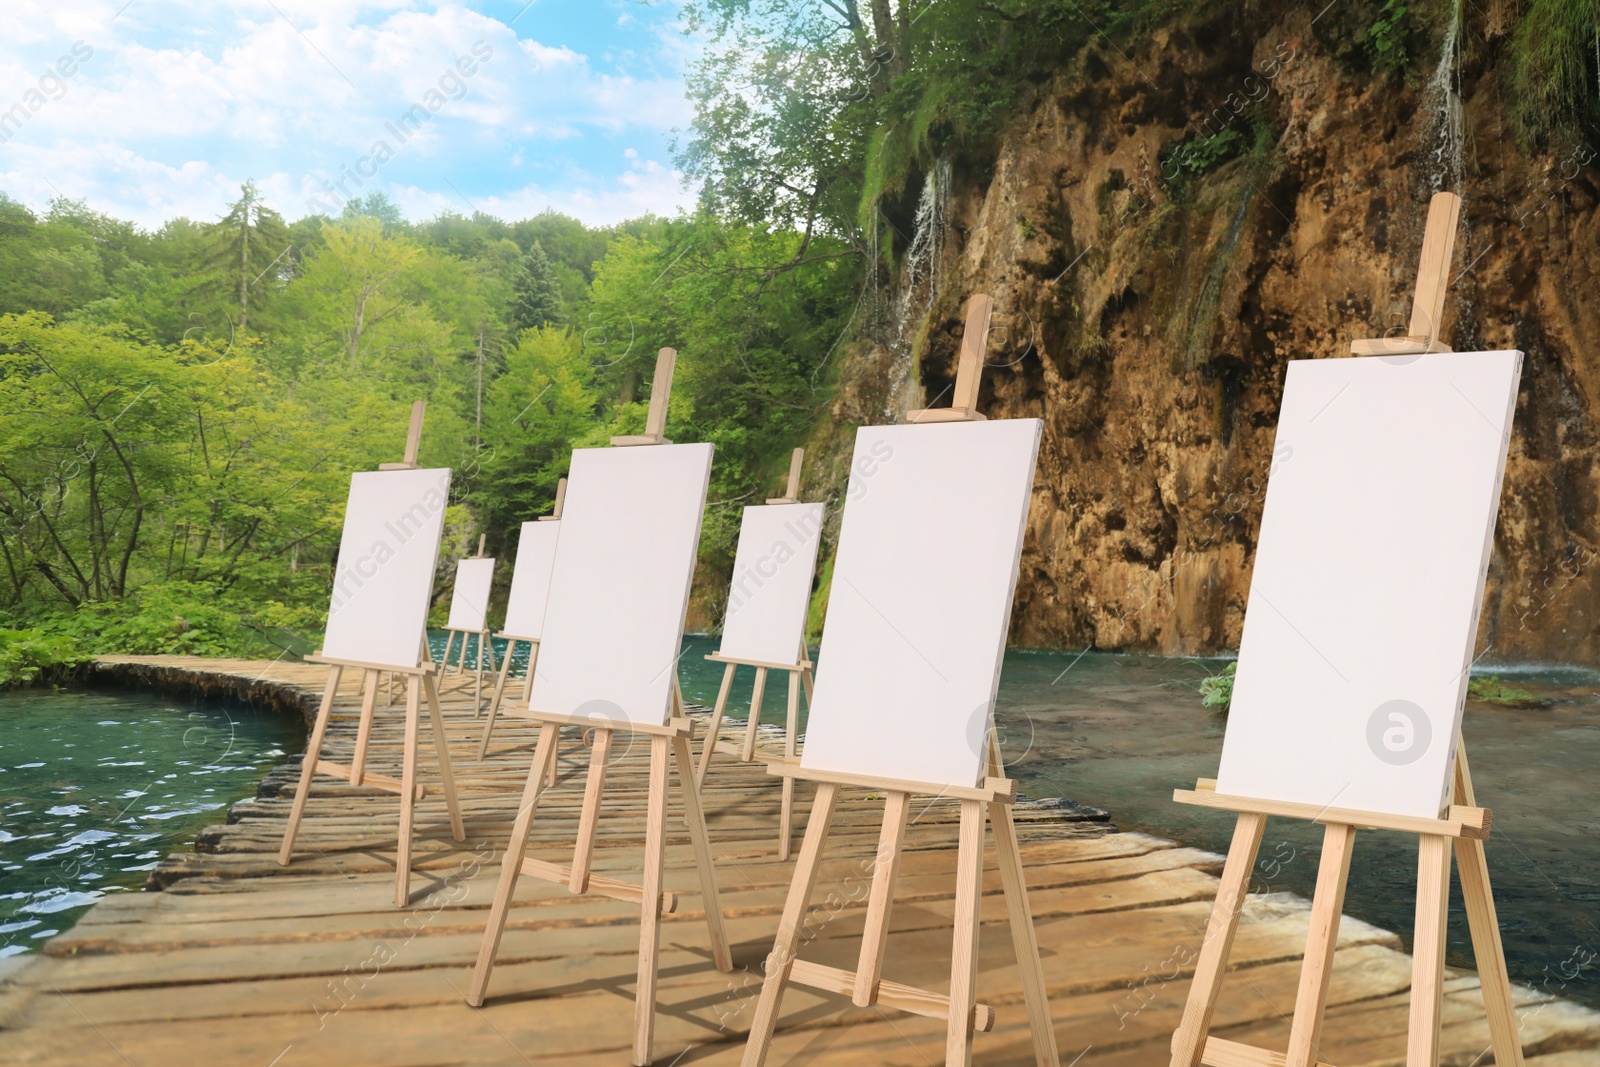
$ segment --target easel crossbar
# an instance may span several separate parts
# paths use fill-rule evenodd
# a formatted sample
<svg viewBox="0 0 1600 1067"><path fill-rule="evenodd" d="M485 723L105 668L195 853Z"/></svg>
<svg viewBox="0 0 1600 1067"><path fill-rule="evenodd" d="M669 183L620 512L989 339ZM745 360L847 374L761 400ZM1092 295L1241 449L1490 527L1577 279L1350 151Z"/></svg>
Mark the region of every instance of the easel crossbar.
<svg viewBox="0 0 1600 1067"><path fill-rule="evenodd" d="M1285 1067L1287 1060L1286 1054L1215 1037L1208 1037L1201 1062L1206 1067ZM1318 1059L1311 1067L1333 1067Z"/></svg>
<svg viewBox="0 0 1600 1067"><path fill-rule="evenodd" d="M360 786L369 786L403 796L404 790L401 780L364 769ZM326 760L318 759L315 764L316 773L344 779L348 781L353 779L353 772L350 766ZM416 800L422 800L427 794L425 784L418 783L414 786L413 795Z"/></svg>
<svg viewBox="0 0 1600 1067"><path fill-rule="evenodd" d="M586 892L643 906L644 890L641 885L592 873L587 874L588 887ZM520 872L524 875L568 887L572 874L572 867L529 858L523 860ZM680 901L678 895L671 891L663 891L660 895L660 914L674 914Z"/></svg>
<svg viewBox="0 0 1600 1067"><path fill-rule="evenodd" d="M876 1003L922 1017L947 1021L949 1014L949 996L886 980L878 980ZM856 987L856 972L796 959L790 963L789 981L830 993L850 997ZM981 1032L990 1032L995 1024L996 1012L992 1006L977 1003L974 1008L974 1028Z"/></svg>
<svg viewBox="0 0 1600 1067"><path fill-rule="evenodd" d="M609 719L602 716L584 716L528 710L514 712L509 711L502 713L531 721L559 726L576 726L588 730L607 730L624 733L628 732L672 738L682 737L691 741L694 730L694 721L686 718L674 718L666 725L659 725Z"/></svg>

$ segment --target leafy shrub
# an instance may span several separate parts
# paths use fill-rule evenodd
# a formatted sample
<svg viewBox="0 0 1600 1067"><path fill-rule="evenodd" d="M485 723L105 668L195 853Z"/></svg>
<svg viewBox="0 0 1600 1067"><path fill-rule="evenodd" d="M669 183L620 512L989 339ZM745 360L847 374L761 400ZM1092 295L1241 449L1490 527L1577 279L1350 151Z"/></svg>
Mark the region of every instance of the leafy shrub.
<svg viewBox="0 0 1600 1067"><path fill-rule="evenodd" d="M71 637L41 633L37 630L0 630L0 689L61 680L79 668L89 658Z"/></svg>
<svg viewBox="0 0 1600 1067"><path fill-rule="evenodd" d="M1198 690L1202 697L1202 703L1204 707L1216 709L1226 716L1230 707L1234 686L1237 661L1228 664L1219 674L1207 677L1201 681Z"/></svg>
<svg viewBox="0 0 1600 1067"><path fill-rule="evenodd" d="M1496 675L1486 678L1474 678L1469 680L1468 689L1469 698L1489 703L1508 705L1521 705L1535 702L1536 698L1529 692L1504 685Z"/></svg>
<svg viewBox="0 0 1600 1067"><path fill-rule="evenodd" d="M85 655L107 654L275 657L286 648L296 652L306 641L297 634L321 623L319 612L269 602L257 605L232 597L205 582L147 583L123 599L84 603L78 610L31 614L25 621L38 633L65 639Z"/></svg>
<svg viewBox="0 0 1600 1067"><path fill-rule="evenodd" d="M1407 63L1411 31L1407 16L1407 4L1402 0L1385 0L1378 17L1369 28L1366 43L1375 71L1399 72Z"/></svg>

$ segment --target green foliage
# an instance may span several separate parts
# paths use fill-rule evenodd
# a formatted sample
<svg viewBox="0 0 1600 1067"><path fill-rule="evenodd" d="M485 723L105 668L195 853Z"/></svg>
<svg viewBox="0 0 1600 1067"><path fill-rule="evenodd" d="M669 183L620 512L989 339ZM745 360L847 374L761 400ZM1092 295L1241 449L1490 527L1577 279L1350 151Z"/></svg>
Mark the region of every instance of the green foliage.
<svg viewBox="0 0 1600 1067"><path fill-rule="evenodd" d="M1204 678L1200 683L1198 690L1202 698L1202 706L1220 711L1224 716L1229 712L1234 687L1237 661L1228 664L1220 673Z"/></svg>
<svg viewBox="0 0 1600 1067"><path fill-rule="evenodd" d="M1536 702L1534 695L1526 691L1510 687L1502 683L1497 675L1486 678L1471 678L1468 684L1468 698L1483 702L1511 706L1525 705Z"/></svg>
<svg viewBox="0 0 1600 1067"><path fill-rule="evenodd" d="M1600 144L1594 132L1600 125L1600 0L1531 0L1518 23L1513 40L1509 100L1523 134L1540 143L1558 133L1568 131L1587 138L1591 144Z"/></svg>
<svg viewBox="0 0 1600 1067"><path fill-rule="evenodd" d="M1367 32L1366 45L1374 70L1398 73L1406 64L1409 56L1412 31L1408 16L1408 4L1403 0L1385 0Z"/></svg>
<svg viewBox="0 0 1600 1067"><path fill-rule="evenodd" d="M239 200L209 225L177 218L152 234L59 200L43 218L0 196L0 610L17 625L71 638L87 651L269 656L308 649L325 613L350 473L399 458L411 400L429 401L420 462L455 470L435 608L442 610L454 564L487 531L492 551L509 556L522 521L547 512L572 448L642 428L649 377L660 346L680 350L669 430L683 440L710 440L718 447L705 538L713 562L730 562L741 502L761 498L826 399L828 356L852 312L859 277L852 252L838 239L698 216L670 221L649 217L598 230L554 213L515 222L452 213L412 226L381 196L353 202L342 217L282 222L247 182Z"/></svg>
<svg viewBox="0 0 1600 1067"><path fill-rule="evenodd" d="M71 638L63 635L43 633L37 630L0 630L0 689L64 680L79 668L88 658Z"/></svg>
<svg viewBox="0 0 1600 1067"><path fill-rule="evenodd" d="M512 325L517 331L546 326L562 320L561 295L553 267L539 242L535 241L520 261L512 283L511 315Z"/></svg>
<svg viewBox="0 0 1600 1067"><path fill-rule="evenodd" d="M1236 127L1229 126L1205 137L1192 135L1179 143L1163 161L1163 174L1176 170L1181 174L1196 176L1206 173L1220 163L1238 155L1247 143Z"/></svg>

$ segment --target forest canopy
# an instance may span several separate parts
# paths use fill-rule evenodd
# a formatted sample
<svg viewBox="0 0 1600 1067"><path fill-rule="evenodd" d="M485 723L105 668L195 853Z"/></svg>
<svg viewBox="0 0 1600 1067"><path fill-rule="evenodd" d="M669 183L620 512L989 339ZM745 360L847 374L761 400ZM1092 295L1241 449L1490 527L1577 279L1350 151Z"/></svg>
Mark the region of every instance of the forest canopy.
<svg viewBox="0 0 1600 1067"><path fill-rule="evenodd" d="M828 357L852 310L859 273L848 256L772 277L763 264L792 260L804 235L697 215L596 228L555 213L515 222L452 213L410 225L381 193L349 204L341 216L284 221L248 183L214 221L172 220L153 233L59 199L40 215L0 195L0 607L9 625L80 636L100 650L235 652L304 645L321 626L350 473L400 458L410 402L429 401L420 461L456 470L441 575L486 531L493 551L510 554L520 522L547 512L571 449L641 428L656 351L668 345L681 352L669 424L677 437L717 444L703 557L730 567L738 505L770 495L774 473L807 430L826 389ZM838 244L813 236L811 249Z"/></svg>

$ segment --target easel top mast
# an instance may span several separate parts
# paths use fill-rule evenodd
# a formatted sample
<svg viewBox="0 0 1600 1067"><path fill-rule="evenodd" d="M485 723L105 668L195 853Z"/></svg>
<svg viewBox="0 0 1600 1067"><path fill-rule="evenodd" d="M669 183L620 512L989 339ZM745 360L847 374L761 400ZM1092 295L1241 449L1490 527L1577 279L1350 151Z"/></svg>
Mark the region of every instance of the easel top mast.
<svg viewBox="0 0 1600 1067"><path fill-rule="evenodd" d="M800 502L799 497L802 471L805 453L804 448L797 447L792 452L786 490L784 496L777 498L769 498L764 501L769 505L794 504Z"/></svg>
<svg viewBox="0 0 1600 1067"><path fill-rule="evenodd" d="M1449 284L1449 275L1461 208L1460 196L1449 192L1438 192L1432 197L1427 218L1408 332L1405 336L1353 340L1351 348L1352 354L1360 356L1404 355L1452 351L1439 340L1445 298Z"/></svg>
<svg viewBox="0 0 1600 1067"><path fill-rule="evenodd" d="M563 509L567 483L567 477L562 477L558 480L553 507L551 515L539 517L538 521L560 521Z"/></svg>
<svg viewBox="0 0 1600 1067"><path fill-rule="evenodd" d="M413 402L404 453L402 462L379 464L379 471L417 469L421 435L426 405L426 401L418 400Z"/></svg>
<svg viewBox="0 0 1600 1067"><path fill-rule="evenodd" d="M609 443L614 446L633 446L667 444L672 443L664 435L667 418L667 412L677 351L671 348L661 348L659 352L651 388L651 393L645 431L644 435L627 435L612 437Z"/></svg>
<svg viewBox="0 0 1600 1067"><path fill-rule="evenodd" d="M958 359L957 373L951 408L931 408L908 411L907 423L921 423L971 421L984 421L985 417L977 411L977 406L993 304L992 296L980 293L969 298L966 309L965 326Z"/></svg>

